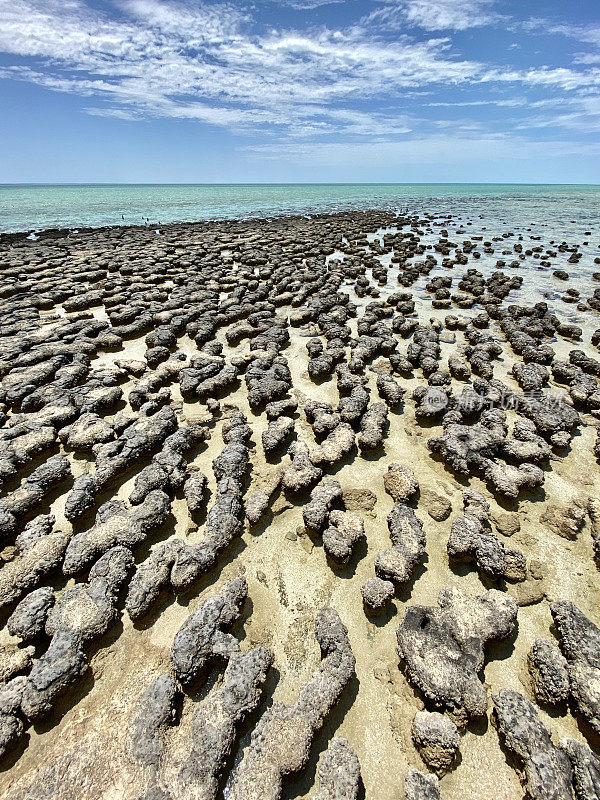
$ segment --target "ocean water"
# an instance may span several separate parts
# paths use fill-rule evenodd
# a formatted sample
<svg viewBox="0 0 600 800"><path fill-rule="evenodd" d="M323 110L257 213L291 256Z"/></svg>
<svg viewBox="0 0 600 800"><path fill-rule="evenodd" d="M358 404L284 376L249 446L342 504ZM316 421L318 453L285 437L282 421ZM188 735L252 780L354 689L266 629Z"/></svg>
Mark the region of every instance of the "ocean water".
<svg viewBox="0 0 600 800"><path fill-rule="evenodd" d="M34 231L50 228L74 228L124 224L149 224L155 226L162 223L289 214L306 214L370 208L453 214L460 218L511 226L540 226L562 238L595 228L599 236L600 208L600 186L581 185L439 184L239 184L231 185L90 185L0 185L0 232Z"/></svg>

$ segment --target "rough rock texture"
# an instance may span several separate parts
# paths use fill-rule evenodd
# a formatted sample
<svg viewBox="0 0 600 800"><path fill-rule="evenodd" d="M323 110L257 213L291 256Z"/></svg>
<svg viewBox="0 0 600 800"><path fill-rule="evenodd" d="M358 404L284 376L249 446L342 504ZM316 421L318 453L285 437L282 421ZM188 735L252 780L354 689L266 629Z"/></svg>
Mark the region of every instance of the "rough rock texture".
<svg viewBox="0 0 600 800"><path fill-rule="evenodd" d="M392 543L392 547L379 553L375 562L375 570L377 577L399 584L409 581L417 565L423 556L425 551L426 541L422 523L411 508L398 502L388 516L387 521Z"/></svg>
<svg viewBox="0 0 600 800"><path fill-rule="evenodd" d="M308 683L303 686L296 702L290 706L276 702L264 713L252 734L251 741L234 775L229 796L230 800L280 800L283 777L299 771L307 762L313 736L322 726L328 713L338 700L345 686L354 674L355 660L347 638L347 632L335 610L325 609L318 614L315 624L315 635L320 646L322 655L321 666Z"/></svg>
<svg viewBox="0 0 600 800"><path fill-rule="evenodd" d="M24 641L29 641L34 639L44 631L47 616L55 601L54 592L48 587L42 587L29 593L17 606L7 621L7 627L12 636L18 636Z"/></svg>
<svg viewBox="0 0 600 800"><path fill-rule="evenodd" d="M156 771L159 765L159 761L164 749L164 744L161 740L167 726L174 725L177 717L176 702L180 695L180 690L174 677L169 674L163 674L154 680L147 688L138 699L134 717L131 722L130 741L131 753L135 759L146 766L151 767Z"/></svg>
<svg viewBox="0 0 600 800"><path fill-rule="evenodd" d="M460 746L460 739L456 725L448 718L437 712L420 711L414 716L411 732L413 742L426 766L439 776L443 775L452 765Z"/></svg>
<svg viewBox="0 0 600 800"><path fill-rule="evenodd" d="M559 746L567 755L571 763L574 793L577 800L593 800L600 796L600 759L585 745L575 740L564 738L559 741Z"/></svg>
<svg viewBox="0 0 600 800"><path fill-rule="evenodd" d="M485 645L489 642L507 637L515 626L518 608L512 598L493 589L480 596L470 596L452 588L446 588L439 594L437 607L410 606L397 632L398 653L405 666L408 678L433 705L447 710L459 726L464 724L471 718L485 714L487 706L487 693L479 678L479 673L485 663Z"/></svg>
<svg viewBox="0 0 600 800"><path fill-rule="evenodd" d="M387 406L383 403L373 403L362 416L360 426L360 431L357 438L357 442L361 451L374 451L381 447L387 432L389 426Z"/></svg>
<svg viewBox="0 0 600 800"><path fill-rule="evenodd" d="M263 448L266 454L270 454L276 452L282 448L286 441L290 439L294 432L294 420L288 417L283 416L269 422L267 430L262 433L262 442Z"/></svg>
<svg viewBox="0 0 600 800"><path fill-rule="evenodd" d="M406 776L404 789L405 791L406 800L440 800L441 796L440 794L438 778L434 775L427 775L415 769L410 769Z"/></svg>
<svg viewBox="0 0 600 800"><path fill-rule="evenodd" d="M388 468L384 476L384 483L385 491L391 496L395 503L406 503L413 499L419 491L419 485L411 469L403 465L393 463L388 466Z"/></svg>
<svg viewBox="0 0 600 800"><path fill-rule="evenodd" d="M596 732L600 732L600 694L598 690L598 683L600 679L600 630L570 601L561 601L552 604L550 608L559 639L562 652L567 660L571 695L579 710Z"/></svg>
<svg viewBox="0 0 600 800"><path fill-rule="evenodd" d="M37 468L21 483L20 487L0 500L0 537L7 538L16 532L17 521L41 506L55 488L71 476L71 466L67 458L63 456L54 456Z"/></svg>
<svg viewBox="0 0 600 800"><path fill-rule="evenodd" d="M319 468L323 466L331 466L337 463L346 457L353 450L355 443L355 434L351 425L346 422L340 422L326 438L321 443L310 448L310 460L315 467Z"/></svg>
<svg viewBox="0 0 600 800"><path fill-rule="evenodd" d="M333 504L340 501L342 496L342 488L338 481L331 480L327 480L317 486L311 491L310 500L303 508L303 519L307 530L317 533L321 533L327 525Z"/></svg>
<svg viewBox="0 0 600 800"><path fill-rule="evenodd" d="M193 682L213 658L227 658L238 647L237 640L226 631L240 614L241 608L247 597L247 584L244 578L238 578L225 585L220 595L210 598L189 616L174 638L171 650L171 662L174 673L180 683L187 684Z"/></svg>
<svg viewBox="0 0 600 800"><path fill-rule="evenodd" d="M358 543L364 536L364 522L357 513L334 510L329 513L329 524L322 534L324 549L328 556L337 564L342 565L348 563Z"/></svg>
<svg viewBox="0 0 600 800"><path fill-rule="evenodd" d="M203 473L195 472L186 479L183 489L183 493L187 503L189 511L193 514L198 512L203 508L205 500L207 487L207 477Z"/></svg>
<svg viewBox="0 0 600 800"><path fill-rule="evenodd" d="M481 494L473 490L465 490L463 494L464 513L453 521L447 547L448 556L451 560L464 561L475 561L478 570L493 579L504 578L516 581L523 581L526 577L526 563L523 554L514 549L507 548L491 530L489 522L490 510L486 500Z"/></svg>
<svg viewBox="0 0 600 800"><path fill-rule="evenodd" d="M347 740L341 737L334 737L331 741L320 762L317 774L320 787L319 791L313 796L313 800L357 800L360 788L360 766L358 758Z"/></svg>
<svg viewBox="0 0 600 800"><path fill-rule="evenodd" d="M84 648L85 644L106 632L117 619L116 605L119 593L133 567L133 558L129 550L121 546L110 549L98 560L90 571L88 582L65 590L57 599L46 619L45 630L52 638L48 649L40 659L35 662L25 685L20 708L28 719L36 719L48 712L58 696L87 669L87 660Z"/></svg>
<svg viewBox="0 0 600 800"><path fill-rule="evenodd" d="M536 699L539 703L553 705L566 701L569 695L570 687L568 664L554 643L546 639L539 639L534 642L528 656L528 667L531 678L533 691Z"/></svg>
<svg viewBox="0 0 600 800"><path fill-rule="evenodd" d="M533 704L519 693L512 690L503 690L493 697L495 719L499 733L506 748L518 761L521 766L528 796L535 800L571 800L572 796L571 788L572 772L569 759L563 751L554 745L550 737L550 733L540 720Z"/></svg>
<svg viewBox="0 0 600 800"><path fill-rule="evenodd" d="M166 521L170 506L170 499L163 491L153 490L147 494L142 503L130 508L120 501L110 501L101 506L97 513L94 526L88 530L75 535L68 544L63 563L63 572L67 575L75 575L80 573L91 563L110 548L119 545L133 549L144 541L147 535Z"/></svg>
<svg viewBox="0 0 600 800"><path fill-rule="evenodd" d="M6 564L0 571L0 606L3 607L11 604L39 584L43 578L57 570L61 563L70 538L68 533L54 529L54 515L40 515L27 524L15 542L17 547L14 559Z"/></svg>
<svg viewBox="0 0 600 800"><path fill-rule="evenodd" d="M216 797L222 772L232 752L240 723L258 706L266 676L272 661L272 656L268 648L258 647L246 653L235 652L230 655L221 686L210 692L205 700L200 703L194 712L192 723L192 744L189 756L180 769L177 782L181 787L176 795L182 797L190 796L202 800L211 800Z"/></svg>
<svg viewBox="0 0 600 800"><path fill-rule="evenodd" d="M315 465L309 456L309 450L307 445L303 442L293 442L288 451L293 462L285 469L282 482L285 490L294 494L299 494L306 491L320 480L322 473L320 467Z"/></svg>
<svg viewBox="0 0 600 800"><path fill-rule="evenodd" d="M367 612L373 614L379 614L385 609L395 594L395 588L393 582L388 580L384 580L378 577L373 577L366 580L361 588L361 592L364 606Z"/></svg>

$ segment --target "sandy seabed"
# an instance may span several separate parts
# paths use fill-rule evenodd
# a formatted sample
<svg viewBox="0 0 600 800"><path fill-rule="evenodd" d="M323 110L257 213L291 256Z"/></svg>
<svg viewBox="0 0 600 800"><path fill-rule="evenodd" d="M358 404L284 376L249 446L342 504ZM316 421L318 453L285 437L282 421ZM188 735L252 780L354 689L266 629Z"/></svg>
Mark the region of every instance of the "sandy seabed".
<svg viewBox="0 0 600 800"><path fill-rule="evenodd" d="M568 263L578 263L578 249L507 234L494 242L446 217L409 218L373 211L302 217L88 231L0 241L2 327L0 331L1 557L0 793L7 798L293 798L394 800L408 798L475 799L599 797L600 659L598 655L600 519L597 429L600 400L596 299L590 269L589 298L569 292ZM524 301L533 258L561 289L564 312ZM483 271L478 255L502 261Z"/></svg>

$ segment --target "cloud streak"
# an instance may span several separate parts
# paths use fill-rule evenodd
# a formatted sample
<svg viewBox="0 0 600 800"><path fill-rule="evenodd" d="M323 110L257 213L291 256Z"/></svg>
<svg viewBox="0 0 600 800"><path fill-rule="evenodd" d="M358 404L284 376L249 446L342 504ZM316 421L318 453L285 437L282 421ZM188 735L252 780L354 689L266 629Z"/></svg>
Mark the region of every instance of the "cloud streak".
<svg viewBox="0 0 600 800"><path fill-rule="evenodd" d="M386 6L375 11L370 15L369 19L398 28L408 25L418 27L428 31L460 31L494 24L502 20L503 16L493 10L494 0L384 0Z"/></svg>
<svg viewBox="0 0 600 800"><path fill-rule="evenodd" d="M499 23L502 19L491 0L409 0L375 3L372 12L342 26L292 29L262 24L238 3L165 0L113 0L113 13L102 13L82 0L0 0L0 51L14 60L0 70L0 79L26 81L53 91L93 98L86 106L87 113L132 120L148 117L195 120L245 135L260 135L272 141L399 141L455 124L452 119L428 117L427 109L493 107L510 112L529 103L527 92L543 92L573 100L572 93L596 97L600 89L600 67L582 57L567 66L500 66L466 58L456 50L451 33ZM545 117L566 128L573 128L573 113L580 124L594 115L583 103L577 111ZM595 43L595 31L555 26L555 33ZM306 8L321 5L323 0L279 0L285 4ZM466 120L464 129L479 130L480 122ZM530 128L539 128L544 117L540 111ZM414 27L427 31L424 37L410 33ZM496 94L483 100L480 93L491 89ZM518 120L513 127L527 126L526 120ZM444 98L452 90L453 102Z"/></svg>

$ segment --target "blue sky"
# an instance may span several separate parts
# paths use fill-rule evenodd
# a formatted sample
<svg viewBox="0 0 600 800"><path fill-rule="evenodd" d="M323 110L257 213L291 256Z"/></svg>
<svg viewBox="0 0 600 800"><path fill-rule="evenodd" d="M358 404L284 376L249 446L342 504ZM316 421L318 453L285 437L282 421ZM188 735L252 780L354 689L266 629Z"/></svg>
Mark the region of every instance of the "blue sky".
<svg viewBox="0 0 600 800"><path fill-rule="evenodd" d="M0 0L0 182L48 182L491 181L600 183L600 4L597 0L557 1L525 0L267 0L246 3L204 2L197 0Z"/></svg>

